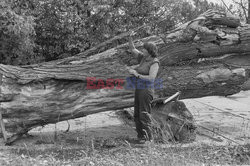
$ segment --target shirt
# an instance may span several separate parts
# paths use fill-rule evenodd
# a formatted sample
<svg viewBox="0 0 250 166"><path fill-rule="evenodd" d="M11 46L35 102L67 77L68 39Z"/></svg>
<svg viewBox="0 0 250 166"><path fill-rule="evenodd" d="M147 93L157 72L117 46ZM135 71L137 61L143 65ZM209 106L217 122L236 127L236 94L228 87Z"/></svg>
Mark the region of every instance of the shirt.
<svg viewBox="0 0 250 166"><path fill-rule="evenodd" d="M141 54L139 54L138 57L139 61L141 58L141 61L138 67L134 69L140 74L145 75L149 75L150 68L154 63L158 63L158 64L160 63L158 59L156 58L154 58L150 56L144 56Z"/></svg>

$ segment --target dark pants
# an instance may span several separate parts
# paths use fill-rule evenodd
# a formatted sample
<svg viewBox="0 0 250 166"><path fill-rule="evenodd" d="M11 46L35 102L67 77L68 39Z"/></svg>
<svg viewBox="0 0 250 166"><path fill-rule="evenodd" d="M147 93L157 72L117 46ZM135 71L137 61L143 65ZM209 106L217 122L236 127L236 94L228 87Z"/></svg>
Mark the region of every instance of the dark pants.
<svg viewBox="0 0 250 166"><path fill-rule="evenodd" d="M135 91L134 110L134 118L136 127L137 135L138 133L137 137L140 139L147 139L152 140L152 131L151 126L152 126L151 109L151 102L153 99L153 95L154 91L151 89L136 89Z"/></svg>

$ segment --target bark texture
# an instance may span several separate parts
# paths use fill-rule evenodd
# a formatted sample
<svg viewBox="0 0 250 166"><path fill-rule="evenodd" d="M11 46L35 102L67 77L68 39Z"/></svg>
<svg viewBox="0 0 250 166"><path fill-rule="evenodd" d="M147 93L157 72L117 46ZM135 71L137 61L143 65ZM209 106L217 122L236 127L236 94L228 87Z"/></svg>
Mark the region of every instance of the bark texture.
<svg viewBox="0 0 250 166"><path fill-rule="evenodd" d="M92 54L103 48L101 43L100 46L74 57L38 64L19 67L0 64L0 72L3 76L2 81L0 98L2 115L6 126L6 130L14 135L8 140L11 142L34 127L85 116L95 113L126 108L133 106L134 95L133 90L129 90L125 88L127 84L126 79L129 75L125 66L131 66L138 63L128 51L128 44L121 45L97 54ZM234 94L240 91L243 84L249 79L250 61L250 25L241 25L239 19L217 11L208 11L196 19L184 24L170 33L157 36L152 36L137 41L135 45L140 49L143 42L151 41L157 44L159 48L161 66L158 78L162 79L162 89L156 91L156 97L166 97L171 95L178 91L182 92L181 98L192 98L213 95L221 95L225 96ZM120 79L115 81L115 89L87 89L87 77L96 77L99 83L98 79L106 80L107 78ZM123 84L123 88L119 87Z"/></svg>
<svg viewBox="0 0 250 166"><path fill-rule="evenodd" d="M247 23L250 24L250 0L248 0L248 16Z"/></svg>

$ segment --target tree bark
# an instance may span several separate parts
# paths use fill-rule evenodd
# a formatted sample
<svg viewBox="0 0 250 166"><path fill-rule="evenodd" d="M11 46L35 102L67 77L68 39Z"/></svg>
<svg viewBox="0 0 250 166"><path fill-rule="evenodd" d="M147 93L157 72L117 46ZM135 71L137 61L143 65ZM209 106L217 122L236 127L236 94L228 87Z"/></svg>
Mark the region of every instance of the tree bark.
<svg viewBox="0 0 250 166"><path fill-rule="evenodd" d="M248 16L247 23L250 24L250 0L248 0Z"/></svg>
<svg viewBox="0 0 250 166"><path fill-rule="evenodd" d="M3 76L3 81L1 87L2 93L0 96L2 114L5 124L6 130L15 134L8 140L11 142L20 136L35 127L57 122L86 116L95 113L113 110L119 110L133 106L134 96L133 90L128 89L128 83L126 80L129 76L125 66L130 66L138 63L128 51L128 43L97 54L72 57L44 63L20 67L0 64L0 72ZM171 95L178 91L182 92L181 98L193 98L214 95L220 95L225 96L234 94L240 91L242 86L249 78L250 62L250 54L242 55L250 52L250 25L240 26L239 19L227 15L216 11L208 11L196 19L189 22L181 26L168 34L163 34L142 39L135 44L140 50L143 42L151 41L157 44L159 48L161 66L158 78L162 79L162 88L155 91L157 97L166 97ZM87 80L88 77L95 77L99 83L98 79L106 80L109 78L116 79L114 89L88 89ZM95 52L92 48L91 53Z"/></svg>

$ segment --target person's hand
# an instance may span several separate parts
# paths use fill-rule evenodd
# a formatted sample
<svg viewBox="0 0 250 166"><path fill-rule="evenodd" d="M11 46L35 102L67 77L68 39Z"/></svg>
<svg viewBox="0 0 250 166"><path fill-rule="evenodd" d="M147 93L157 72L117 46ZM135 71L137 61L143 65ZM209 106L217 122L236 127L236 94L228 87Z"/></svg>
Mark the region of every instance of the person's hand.
<svg viewBox="0 0 250 166"><path fill-rule="evenodd" d="M131 67L127 66L125 66L125 69L128 70L133 69Z"/></svg>
<svg viewBox="0 0 250 166"><path fill-rule="evenodd" d="M131 69L128 70L130 74L136 76L137 78L138 74L137 71L133 69L129 68Z"/></svg>

